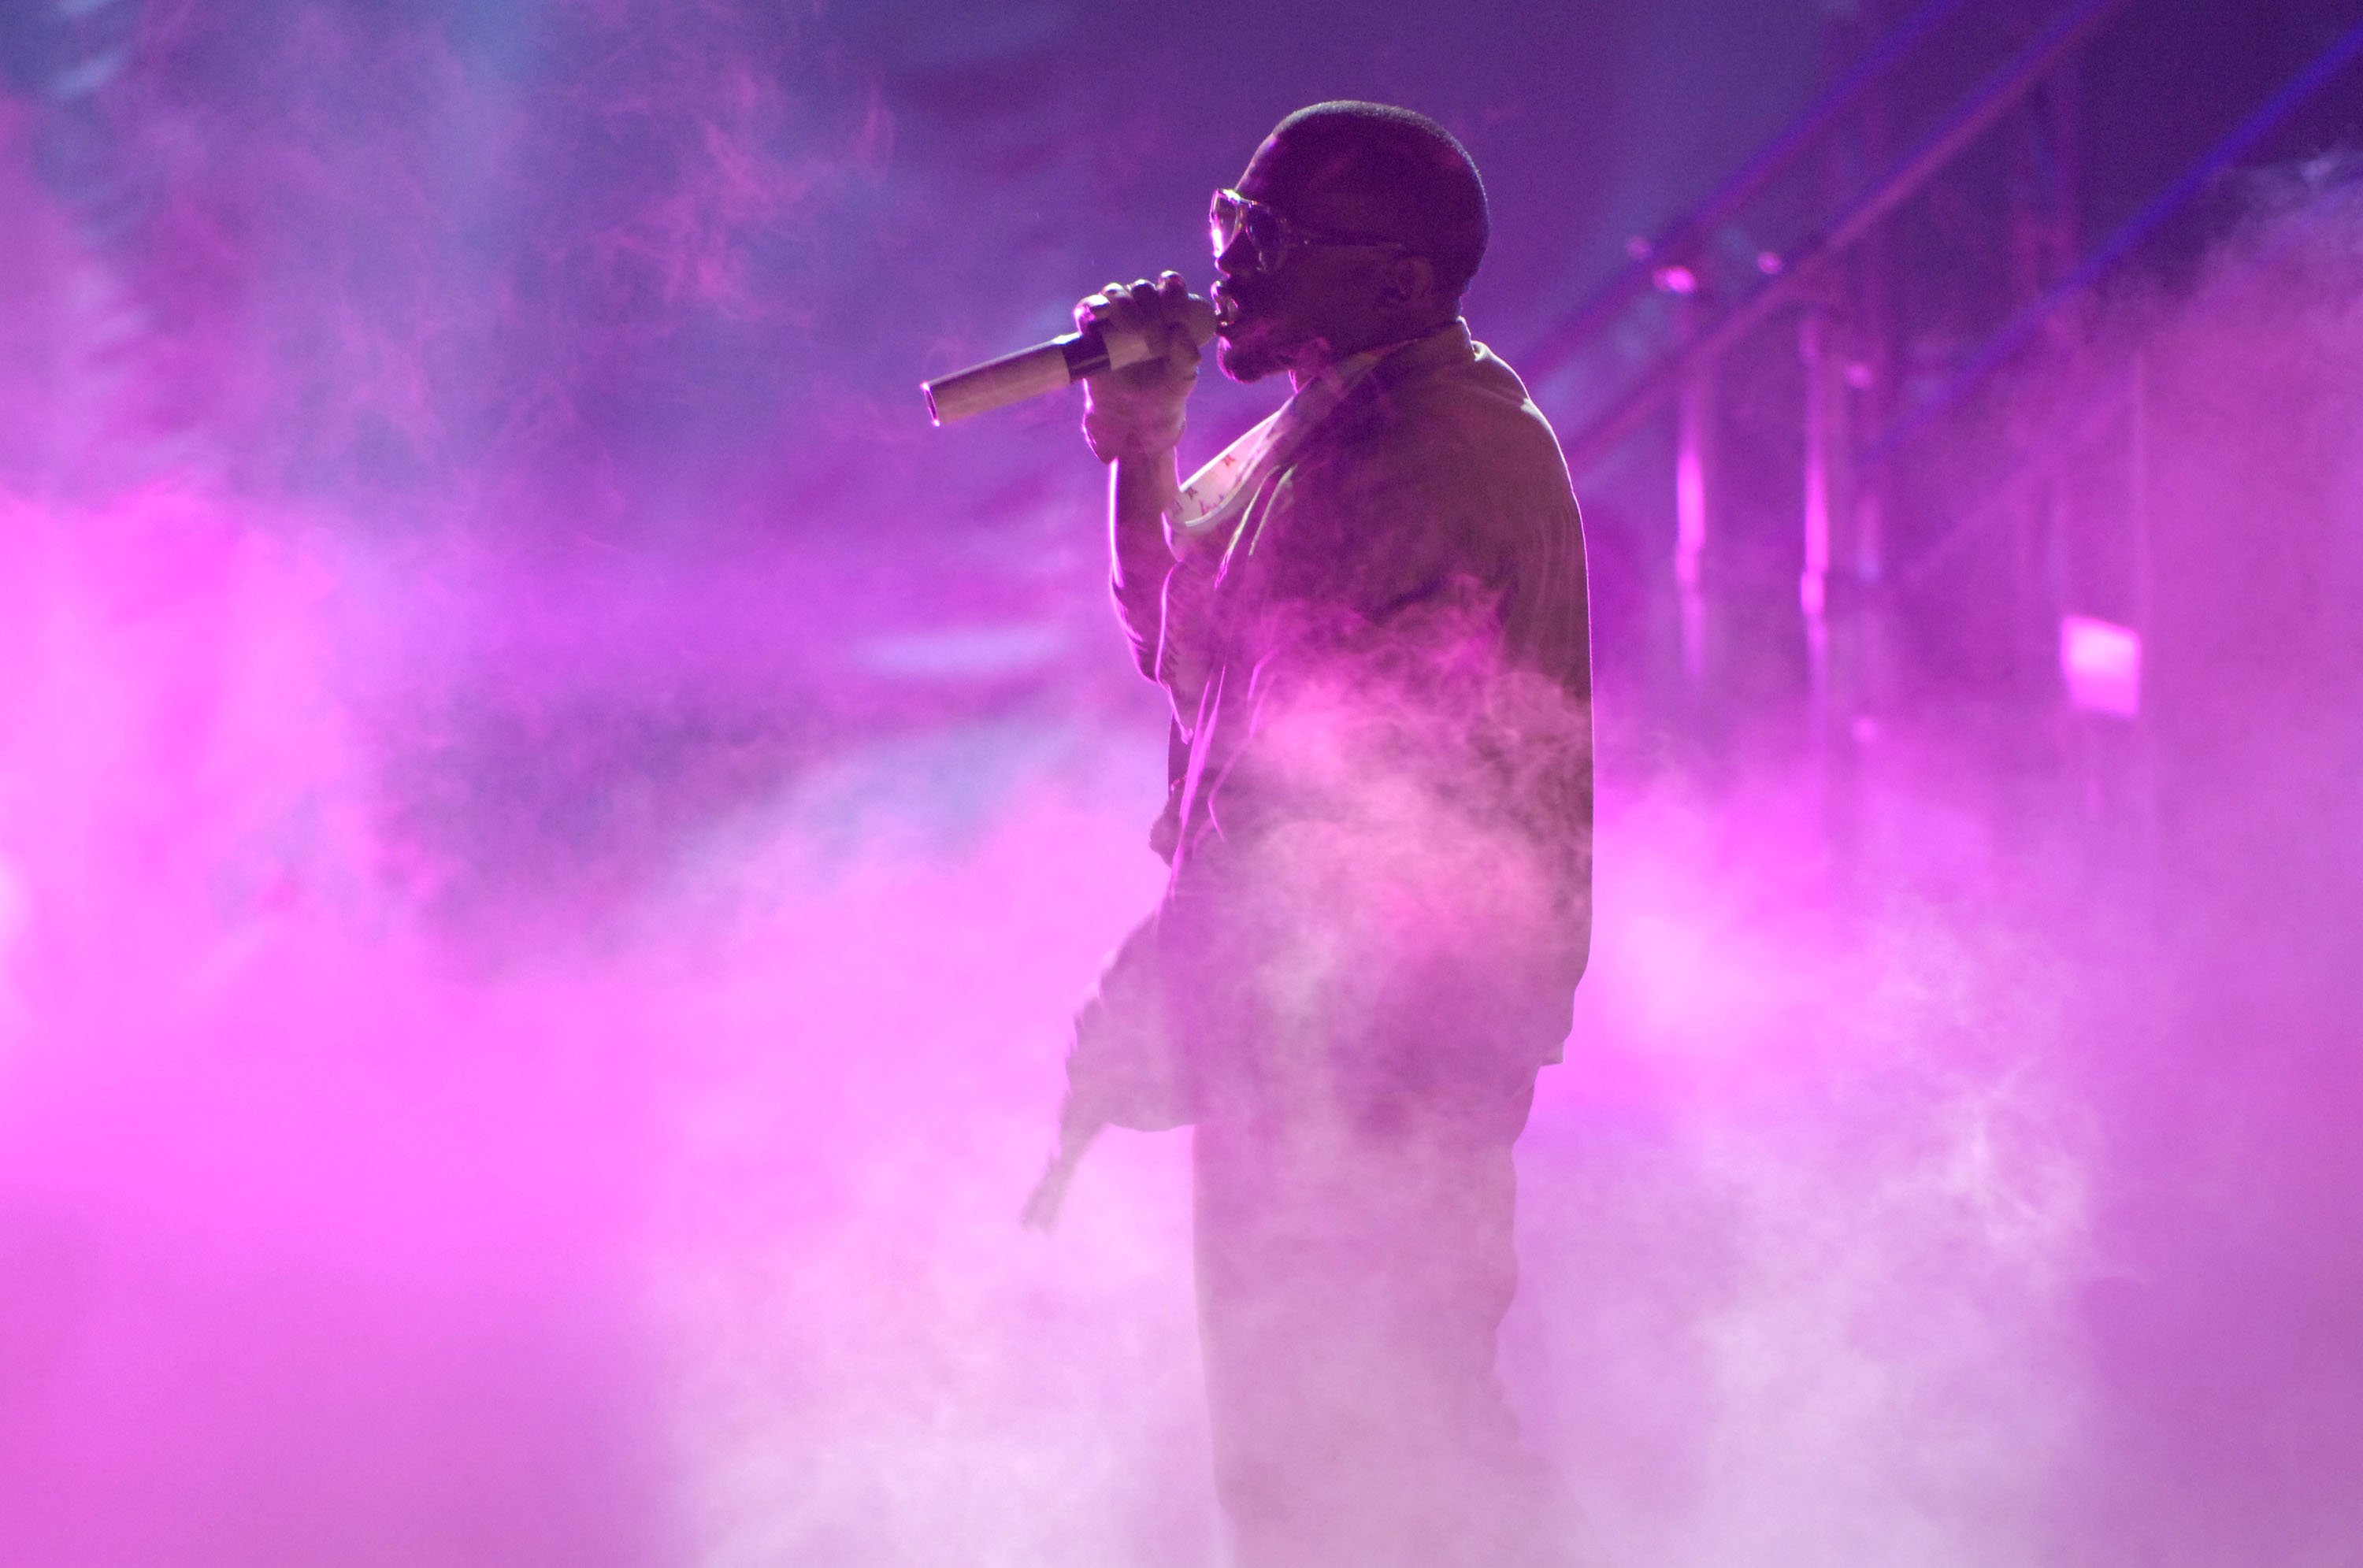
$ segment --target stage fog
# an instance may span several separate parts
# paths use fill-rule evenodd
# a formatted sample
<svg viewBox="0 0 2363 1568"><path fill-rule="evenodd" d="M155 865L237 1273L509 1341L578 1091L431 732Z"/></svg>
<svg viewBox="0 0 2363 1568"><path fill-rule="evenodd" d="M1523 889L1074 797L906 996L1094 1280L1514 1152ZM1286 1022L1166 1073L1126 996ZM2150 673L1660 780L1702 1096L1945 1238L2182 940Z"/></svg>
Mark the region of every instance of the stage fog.
<svg viewBox="0 0 2363 1568"><path fill-rule="evenodd" d="M1052 1141L1069 1020L1104 954L1158 899L1166 718L1108 618L1100 487L1071 394L935 430L918 381L1058 332L1081 294L1170 265L1204 282L1205 204L1282 112L1346 93L1413 104L1451 124L1487 171L1498 236L1467 317L1515 366L1626 253L1776 133L1826 78L1812 6L1392 7L1352 23L1229 6L1137 20L1068 6L313 4L26 6L0 37L0 1557L36 1565L1211 1564L1219 1551L1193 1323L1186 1132L1106 1136L1048 1237L1016 1222ZM2064 606L2146 632L2133 713L1986 664L2023 580L1942 574L1861 622L1846 711L1815 713L1796 600L1795 497L1758 485L1692 647L1682 642L1670 443L1655 428L1576 480L1591 536L1599 679L1596 936L1570 1038L1519 1147L1521 1284L1502 1367L1525 1428L1615 1564L2335 1563L2363 1532L2362 1057L2363 795L2363 192L2328 138L2258 145L2177 231L2051 320L1995 385L1931 434L1890 496L1985 485L2048 439L2080 525L2139 541L2144 602ZM1794 467L1750 411L1792 390L1743 366L1727 381L1733 483ZM1210 386L1182 452L1199 461L1279 403L1272 386ZM1614 364L1569 360L1534 390L1566 437Z"/></svg>

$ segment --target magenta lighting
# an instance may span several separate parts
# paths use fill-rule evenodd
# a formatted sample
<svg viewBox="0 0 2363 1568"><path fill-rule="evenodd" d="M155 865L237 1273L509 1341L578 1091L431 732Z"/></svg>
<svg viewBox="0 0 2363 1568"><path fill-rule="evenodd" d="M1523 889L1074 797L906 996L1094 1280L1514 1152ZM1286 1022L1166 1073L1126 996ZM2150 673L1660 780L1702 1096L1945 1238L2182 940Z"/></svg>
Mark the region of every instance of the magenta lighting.
<svg viewBox="0 0 2363 1568"><path fill-rule="evenodd" d="M1194 0L1104 12L1062 0L0 0L0 1568L2363 1568L2363 0Z"/></svg>
<svg viewBox="0 0 2363 1568"><path fill-rule="evenodd" d="M2062 675L2070 701L2078 709L2129 718L2138 715L2143 650L2141 635L2134 629L2095 618L2069 614L2061 622L2060 659Z"/></svg>

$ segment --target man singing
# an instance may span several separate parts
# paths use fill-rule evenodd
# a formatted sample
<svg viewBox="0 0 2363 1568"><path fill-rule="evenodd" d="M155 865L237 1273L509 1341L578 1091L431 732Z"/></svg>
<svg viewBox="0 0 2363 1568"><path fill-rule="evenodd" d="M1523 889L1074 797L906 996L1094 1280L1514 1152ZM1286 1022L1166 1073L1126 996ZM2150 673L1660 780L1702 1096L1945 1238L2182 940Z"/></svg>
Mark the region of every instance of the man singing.
<svg viewBox="0 0 2363 1568"><path fill-rule="evenodd" d="M1194 1125L1196 1264L1217 1486L1242 1568L1429 1568L1564 1562L1494 1372L1496 1331L1514 1291L1513 1154L1541 1066L1559 1059L1589 945L1591 800L1589 633L1581 524L1556 439L1512 370L1470 337L1459 308L1489 236L1484 191L1465 149L1432 120L1396 107L1338 101L1290 115L1213 204L1220 367L1241 382L1287 372L1289 402L1184 484L1174 458L1198 364L1182 277L1113 286L1078 306L1078 325L1147 336L1164 354L1087 381L1086 438L1110 465L1114 597L1141 668L1172 701L1170 792L1152 841L1173 867L1159 913L1123 946L1078 1021L1061 1143L1070 1163L1100 1127Z"/></svg>

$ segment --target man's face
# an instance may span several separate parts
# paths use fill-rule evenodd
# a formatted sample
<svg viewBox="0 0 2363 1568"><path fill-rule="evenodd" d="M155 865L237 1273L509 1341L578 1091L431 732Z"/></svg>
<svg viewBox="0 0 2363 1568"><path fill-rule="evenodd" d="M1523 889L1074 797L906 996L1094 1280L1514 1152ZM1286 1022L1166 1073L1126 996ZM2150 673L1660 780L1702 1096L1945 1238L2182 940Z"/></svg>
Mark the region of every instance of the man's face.
<svg viewBox="0 0 2363 1568"><path fill-rule="evenodd" d="M1381 247L1292 246L1270 273L1258 271L1255 249L1241 236L1218 259L1215 298L1222 314L1217 360L1226 374L1244 383L1285 369L1308 370L1367 346L1387 266L1397 253ZM1272 206L1299 226L1323 233L1360 234L1387 232L1389 217L1348 185L1274 137L1259 147L1236 187L1241 194Z"/></svg>

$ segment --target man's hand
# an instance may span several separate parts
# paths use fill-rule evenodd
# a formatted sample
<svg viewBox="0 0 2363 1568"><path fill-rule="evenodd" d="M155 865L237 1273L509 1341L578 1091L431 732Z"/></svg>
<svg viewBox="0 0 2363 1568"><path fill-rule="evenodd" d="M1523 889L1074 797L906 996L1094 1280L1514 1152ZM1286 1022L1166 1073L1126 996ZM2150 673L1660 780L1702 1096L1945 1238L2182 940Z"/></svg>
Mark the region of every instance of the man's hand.
<svg viewBox="0 0 2363 1568"><path fill-rule="evenodd" d="M1062 1110L1059 1145L1026 1202L1019 1220L1026 1229L1047 1232L1054 1229L1068 1189L1086 1150L1106 1124L1077 1104L1071 1094Z"/></svg>
<svg viewBox="0 0 2363 1568"><path fill-rule="evenodd" d="M1078 330L1097 330L1112 346L1123 336L1146 341L1149 352L1137 362L1086 378L1083 430L1093 451L1104 462L1137 461L1160 456L1177 447L1184 425L1184 406L1199 372L1199 350L1184 323L1191 302L1187 283L1181 274L1168 271L1155 283L1141 279L1127 286L1115 282L1079 304L1074 314Z"/></svg>

